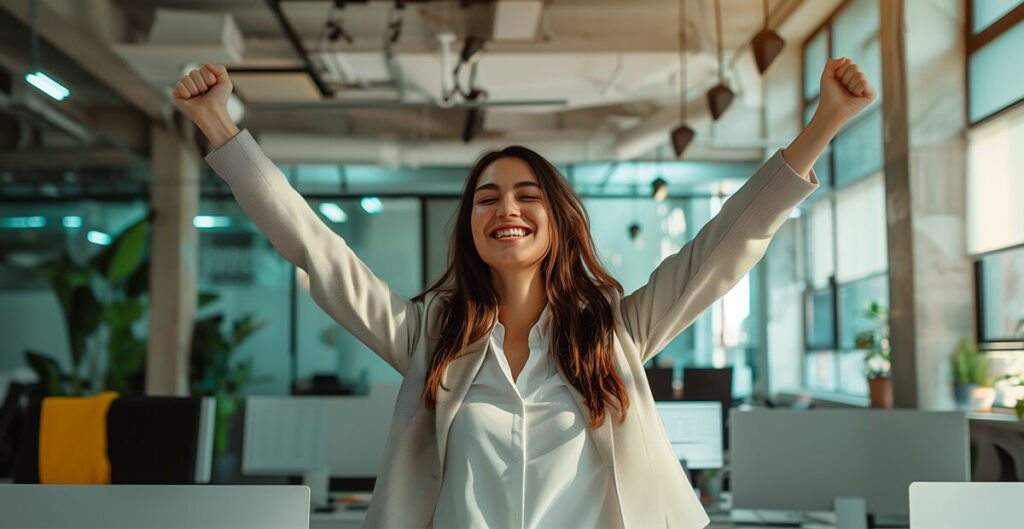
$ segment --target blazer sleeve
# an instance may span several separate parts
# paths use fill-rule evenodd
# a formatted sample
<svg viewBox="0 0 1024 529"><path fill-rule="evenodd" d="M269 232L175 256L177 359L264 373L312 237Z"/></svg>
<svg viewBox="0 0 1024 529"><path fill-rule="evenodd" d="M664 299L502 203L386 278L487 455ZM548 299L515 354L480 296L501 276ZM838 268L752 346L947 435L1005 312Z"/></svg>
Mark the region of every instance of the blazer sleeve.
<svg viewBox="0 0 1024 529"><path fill-rule="evenodd" d="M254 140L248 130L243 130L229 141L206 156L206 161L229 186L238 203L281 256L309 274L312 297L324 311L403 375L419 335L420 306L398 295L382 280L375 276L347 245L343 239L327 227Z"/></svg>
<svg viewBox="0 0 1024 529"><path fill-rule="evenodd" d="M751 178L724 203L719 213L706 224L694 238L656 268L645 285L624 298L619 308L624 323L639 351L643 363L653 357L715 301L727 293L763 256L772 237L794 208L819 186L813 169L807 181L786 164L780 149L759 168Z"/></svg>

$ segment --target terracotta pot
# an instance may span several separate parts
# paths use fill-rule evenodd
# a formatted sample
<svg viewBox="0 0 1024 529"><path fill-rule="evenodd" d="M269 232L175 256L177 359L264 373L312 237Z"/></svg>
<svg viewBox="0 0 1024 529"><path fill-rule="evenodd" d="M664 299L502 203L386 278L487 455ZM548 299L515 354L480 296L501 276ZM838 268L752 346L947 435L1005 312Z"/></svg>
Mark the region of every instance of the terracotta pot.
<svg viewBox="0 0 1024 529"><path fill-rule="evenodd" d="M893 408L892 378L888 377L868 379L869 386L870 404L872 408Z"/></svg>

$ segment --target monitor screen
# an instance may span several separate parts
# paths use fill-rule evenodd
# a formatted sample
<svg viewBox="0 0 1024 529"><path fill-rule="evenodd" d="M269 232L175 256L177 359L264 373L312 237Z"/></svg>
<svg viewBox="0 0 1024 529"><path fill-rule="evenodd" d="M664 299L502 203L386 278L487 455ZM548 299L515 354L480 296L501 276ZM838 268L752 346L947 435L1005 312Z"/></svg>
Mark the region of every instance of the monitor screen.
<svg viewBox="0 0 1024 529"><path fill-rule="evenodd" d="M328 435L327 407L322 399L306 397L260 397L246 398L242 472L248 475L296 475L311 471L328 469L328 458L327 453Z"/></svg>
<svg viewBox="0 0 1024 529"><path fill-rule="evenodd" d="M969 477L968 423L964 413L912 410L834 409L801 411L785 410L761 410L739 411L731 414L731 482L734 508L797 511L832 510L835 497L860 497L865 498L868 512L876 515L905 517L908 513L908 486L915 481L967 481Z"/></svg>
<svg viewBox="0 0 1024 529"><path fill-rule="evenodd" d="M677 458L685 463L689 469L710 469L723 467L722 411L720 402L657 402L656 407Z"/></svg>

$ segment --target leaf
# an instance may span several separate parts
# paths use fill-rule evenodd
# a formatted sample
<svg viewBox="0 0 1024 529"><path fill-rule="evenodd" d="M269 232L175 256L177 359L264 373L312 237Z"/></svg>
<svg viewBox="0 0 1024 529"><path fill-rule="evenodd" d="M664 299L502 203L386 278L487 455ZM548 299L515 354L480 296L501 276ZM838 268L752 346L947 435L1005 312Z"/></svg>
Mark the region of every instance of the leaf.
<svg viewBox="0 0 1024 529"><path fill-rule="evenodd" d="M103 309L103 320L113 328L118 328L130 327L132 323L139 319L143 314L145 307L141 300L134 298L130 298L111 303Z"/></svg>
<svg viewBox="0 0 1024 529"><path fill-rule="evenodd" d="M130 275L125 283L125 295L129 297L140 297L149 292L149 282L151 261L150 256L146 256L142 263L138 265L134 272Z"/></svg>
<svg viewBox="0 0 1024 529"><path fill-rule="evenodd" d="M76 287L71 295L70 306L65 315L68 328L68 333L71 340L72 364L72 369L77 369L85 354L85 340L97 330L100 324L103 308L93 293L92 288L88 286Z"/></svg>
<svg viewBox="0 0 1024 529"><path fill-rule="evenodd" d="M219 295L215 293L211 292L201 292L198 299L197 308L202 308L211 303L219 299Z"/></svg>
<svg viewBox="0 0 1024 529"><path fill-rule="evenodd" d="M50 357L43 354L30 350L26 350L25 353L26 362L36 373L39 379L40 384L47 396L59 396L65 394L63 387L62 381L66 376L61 373L60 368L56 361Z"/></svg>
<svg viewBox="0 0 1024 529"><path fill-rule="evenodd" d="M108 249L96 256L91 263L97 270L101 270L108 280L113 281L127 277L134 271L141 261L143 256L147 239L149 220L148 215L126 229L119 235L115 239Z"/></svg>

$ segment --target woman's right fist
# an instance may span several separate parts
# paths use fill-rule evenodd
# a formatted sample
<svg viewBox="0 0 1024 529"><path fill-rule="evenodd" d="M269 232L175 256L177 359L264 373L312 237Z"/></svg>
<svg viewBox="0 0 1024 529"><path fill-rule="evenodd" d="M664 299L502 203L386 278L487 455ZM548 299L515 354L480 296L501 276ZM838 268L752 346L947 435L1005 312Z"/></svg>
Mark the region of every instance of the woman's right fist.
<svg viewBox="0 0 1024 529"><path fill-rule="evenodd" d="M206 64L199 69L192 70L177 82L172 92L173 100L189 119L196 123L208 113L217 112L226 112L226 106L228 98L232 90L232 85L225 66Z"/></svg>

